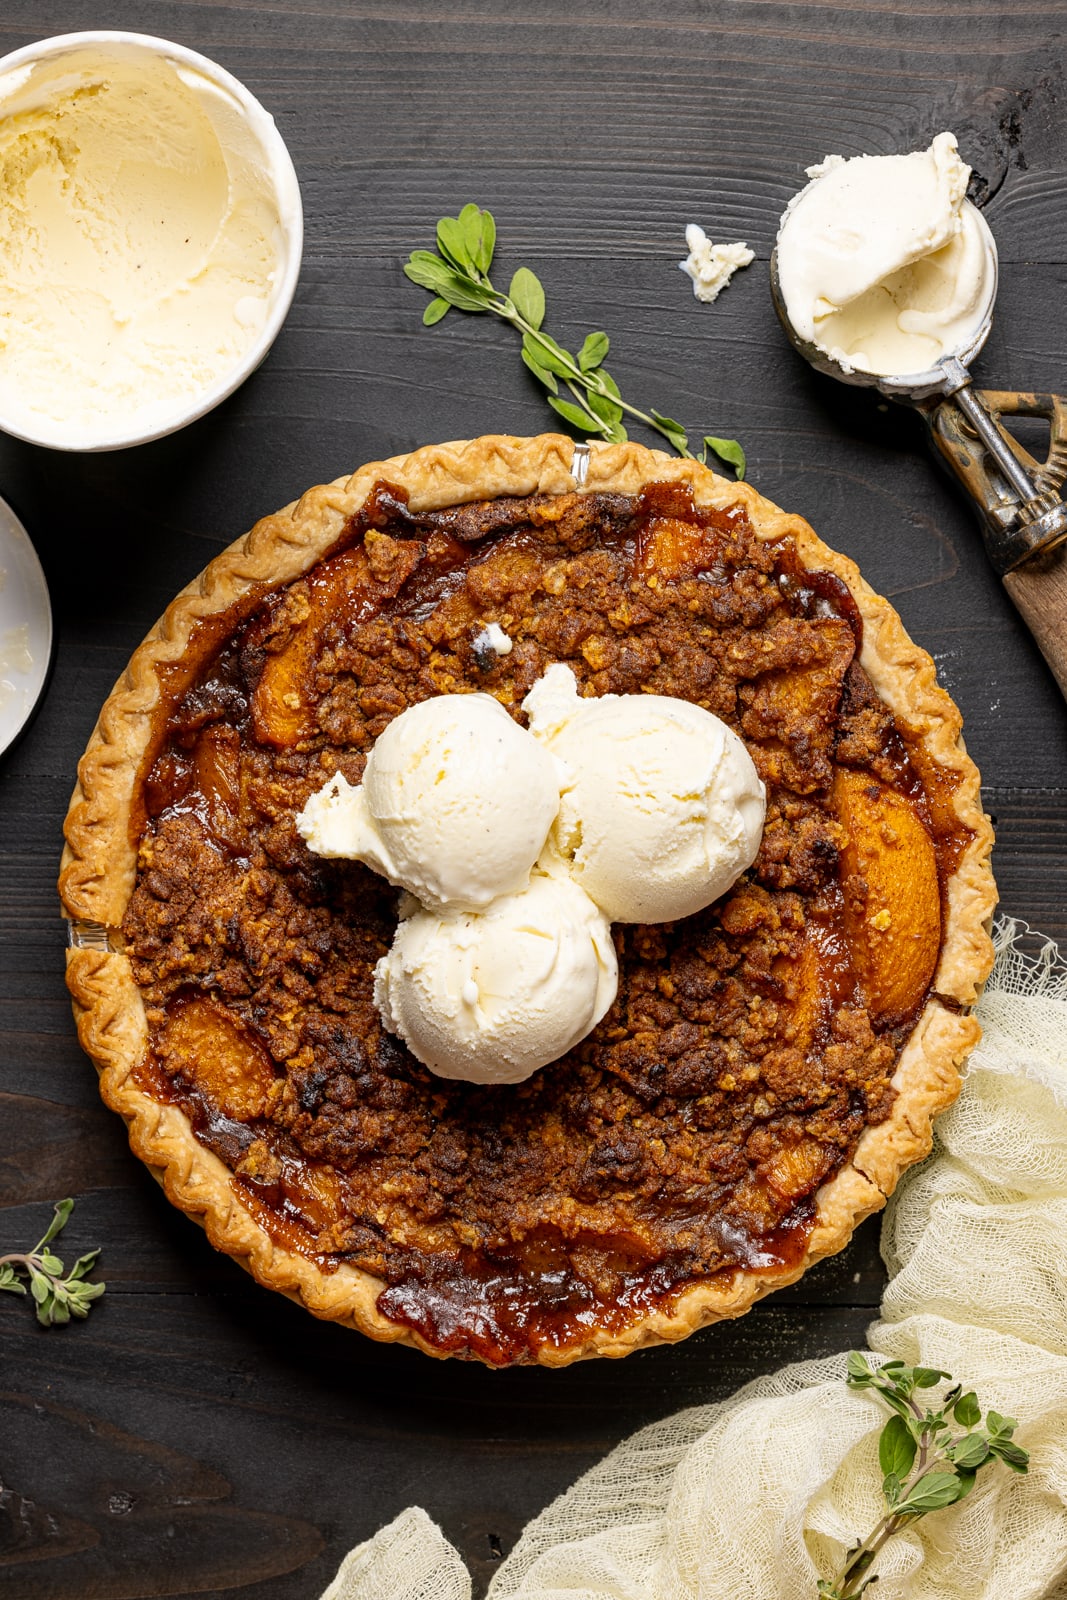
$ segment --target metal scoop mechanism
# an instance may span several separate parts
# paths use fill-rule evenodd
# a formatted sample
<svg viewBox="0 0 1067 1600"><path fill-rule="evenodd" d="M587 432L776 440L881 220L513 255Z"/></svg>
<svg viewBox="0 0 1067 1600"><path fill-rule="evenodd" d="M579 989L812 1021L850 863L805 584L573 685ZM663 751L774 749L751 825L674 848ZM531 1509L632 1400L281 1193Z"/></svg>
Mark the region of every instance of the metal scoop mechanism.
<svg viewBox="0 0 1067 1600"><path fill-rule="evenodd" d="M889 398L915 407L926 421L934 451L964 489L976 511L988 558L1067 697L1067 508L1061 494L1067 475L1067 401L1059 395L975 389L969 367L989 336L997 282L997 260L994 240L986 227L990 269L984 313L963 347L945 356L926 373L887 376L851 368L798 334L789 317L780 287L776 248L771 259L771 290L776 310L791 343L815 369L850 384L876 387ZM1039 463L1005 427L1004 417L1044 418L1051 432L1046 460Z"/></svg>
<svg viewBox="0 0 1067 1600"><path fill-rule="evenodd" d="M940 363L945 375L944 399L935 404L916 402L929 426L933 444L970 497L978 513L987 553L995 570L1003 576L1038 554L1049 553L1067 538L1067 509L1060 495L1067 472L1067 405L1059 395L1009 391L976 391L969 370L958 358L949 356ZM1010 415L1045 419L1050 427L1048 458L1040 464L1008 431L1000 419Z"/></svg>

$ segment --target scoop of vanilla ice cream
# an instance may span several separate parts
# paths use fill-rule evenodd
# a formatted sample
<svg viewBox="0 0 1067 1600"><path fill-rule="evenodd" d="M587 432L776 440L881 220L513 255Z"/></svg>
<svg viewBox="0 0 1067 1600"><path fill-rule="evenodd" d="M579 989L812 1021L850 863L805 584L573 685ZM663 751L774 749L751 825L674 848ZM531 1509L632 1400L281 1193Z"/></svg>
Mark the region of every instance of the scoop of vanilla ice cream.
<svg viewBox="0 0 1067 1600"><path fill-rule="evenodd" d="M570 768L542 863L565 868L612 921L657 923L689 916L720 897L753 861L759 848L765 812L765 791L744 744L718 717L684 700L652 694L580 698L573 673L564 665L553 665L523 701L533 735Z"/></svg>
<svg viewBox="0 0 1067 1600"><path fill-rule="evenodd" d="M391 949L377 964L374 997L385 1026L402 1037L414 1055L438 1076L487 1084L519 1082L563 1055L595 1026L614 1001L618 978L617 963L607 918L573 880L536 873L522 891L497 899L482 914L420 909L399 924Z"/></svg>
<svg viewBox="0 0 1067 1600"><path fill-rule="evenodd" d="M559 806L559 779L556 761L492 697L482 694L441 695L408 708L385 728L368 757L362 784L353 788L339 773L324 790L311 797L297 818L297 827L311 850L322 855L360 860L431 907L476 910L525 884Z"/></svg>

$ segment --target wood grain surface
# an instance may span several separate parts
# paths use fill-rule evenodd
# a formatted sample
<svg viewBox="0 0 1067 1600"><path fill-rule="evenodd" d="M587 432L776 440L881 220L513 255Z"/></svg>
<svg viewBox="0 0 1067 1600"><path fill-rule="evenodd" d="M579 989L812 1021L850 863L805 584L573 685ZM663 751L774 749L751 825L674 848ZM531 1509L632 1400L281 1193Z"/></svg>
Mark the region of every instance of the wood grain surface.
<svg viewBox="0 0 1067 1600"><path fill-rule="evenodd" d="M913 415L814 375L786 347L770 307L765 268L781 211L809 165L829 151L893 153L955 129L1001 249L1002 285L995 330L975 374L987 387L1067 388L1067 119L1064 115L1064 1L678 0L663 12L637 0L543 0L526 8L500 0L115 0L100 14L73 0L4 0L0 50L98 22L169 36L213 56L244 80L274 113L300 172L308 224L305 267L292 314L266 364L230 402L177 437L119 455L68 457L0 440L0 492L23 518L47 568L59 637L51 686L36 722L0 770L0 1021L0 1250L31 1243L56 1197L78 1197L65 1250L101 1245L108 1292L86 1325L45 1333L13 1296L0 1303L0 1590L7 1600L110 1600L242 1592L252 1600L315 1600L346 1550L412 1502L422 1503L469 1560L479 1594L525 1521L633 1428L791 1361L861 1342L883 1286L874 1219L846 1251L740 1321L618 1363L499 1374L368 1343L258 1289L171 1207L131 1155L76 1043L62 979L63 936L54 889L62 820L80 752L113 679L174 592L258 516L367 459L482 431L540 432L551 420L506 328L455 314L431 332L419 325L424 299L399 272L408 249L430 244L435 217L473 198L497 213L501 275L525 260L542 274L557 335L607 328L623 390L703 430L742 438L757 487L809 520L892 598L960 705L998 832L996 864L1004 911L1067 937L1067 708L984 554L969 512L927 456ZM691 219L717 239L747 238L759 258L712 308L698 304L677 265Z"/></svg>

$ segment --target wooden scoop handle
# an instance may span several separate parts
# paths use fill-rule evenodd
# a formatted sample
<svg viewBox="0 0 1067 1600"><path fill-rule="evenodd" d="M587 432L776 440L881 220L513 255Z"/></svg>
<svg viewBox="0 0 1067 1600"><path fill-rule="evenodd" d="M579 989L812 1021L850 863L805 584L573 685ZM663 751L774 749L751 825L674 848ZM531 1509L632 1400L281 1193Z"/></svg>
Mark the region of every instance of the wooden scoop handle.
<svg viewBox="0 0 1067 1600"><path fill-rule="evenodd" d="M1047 553L1036 556L1003 576L1004 587L1026 623L1063 693L1067 697L1067 544L1061 544Z"/></svg>

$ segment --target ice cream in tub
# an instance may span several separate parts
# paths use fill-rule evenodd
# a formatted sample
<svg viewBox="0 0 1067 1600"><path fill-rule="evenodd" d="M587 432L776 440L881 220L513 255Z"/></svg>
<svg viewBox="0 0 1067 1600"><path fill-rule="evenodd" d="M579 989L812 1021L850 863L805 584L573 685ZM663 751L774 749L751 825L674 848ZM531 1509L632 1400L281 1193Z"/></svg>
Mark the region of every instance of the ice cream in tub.
<svg viewBox="0 0 1067 1600"><path fill-rule="evenodd" d="M145 441L172 431L217 405L259 364L281 326L295 290L302 245L302 215L296 173L272 118L237 79L203 56L168 41L118 31L65 35L15 52L0 63L0 428L29 441L70 450L102 450Z"/></svg>

